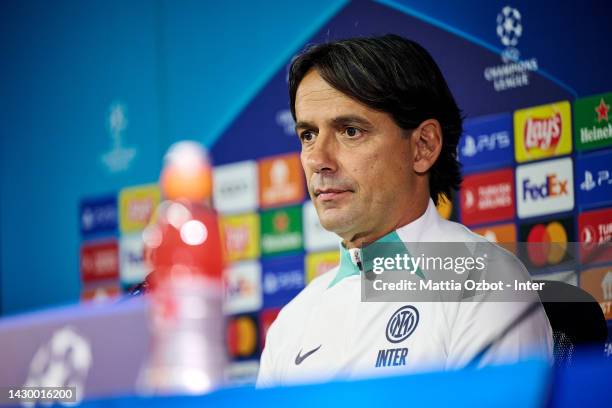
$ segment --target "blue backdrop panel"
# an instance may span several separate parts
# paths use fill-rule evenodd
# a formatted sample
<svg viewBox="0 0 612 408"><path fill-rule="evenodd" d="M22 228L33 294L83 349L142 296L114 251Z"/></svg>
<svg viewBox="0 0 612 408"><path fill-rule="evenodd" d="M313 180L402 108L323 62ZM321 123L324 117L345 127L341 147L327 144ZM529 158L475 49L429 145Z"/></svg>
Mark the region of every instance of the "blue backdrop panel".
<svg viewBox="0 0 612 408"><path fill-rule="evenodd" d="M62 1L50 3L45 1L3 2L0 14L0 33L2 52L0 113L2 126L1 149L1 181L2 289L3 314L46 305L78 300L80 290L79 267L79 204L82 198L120 190L124 186L154 181L160 168L159 121L157 74L156 11L147 2L97 1ZM101 157L114 147L108 124L109 110L114 103L123 104L128 123L122 134L123 147L135 149L135 155L123 172L111 172Z"/></svg>

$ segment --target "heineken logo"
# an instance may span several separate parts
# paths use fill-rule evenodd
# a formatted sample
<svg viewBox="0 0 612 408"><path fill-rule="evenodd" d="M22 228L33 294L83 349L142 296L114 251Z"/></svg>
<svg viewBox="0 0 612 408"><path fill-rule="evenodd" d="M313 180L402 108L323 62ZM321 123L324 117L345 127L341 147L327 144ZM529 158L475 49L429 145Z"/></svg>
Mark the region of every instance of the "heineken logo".
<svg viewBox="0 0 612 408"><path fill-rule="evenodd" d="M279 233L283 233L287 231L289 227L289 218L286 212L280 212L275 215L273 222L274 227L275 231Z"/></svg>
<svg viewBox="0 0 612 408"><path fill-rule="evenodd" d="M288 251L300 250L302 247L302 229L301 206L292 206L279 209L264 211L261 217L261 247L263 255L268 255Z"/></svg>
<svg viewBox="0 0 612 408"><path fill-rule="evenodd" d="M606 147L612 145L612 123L610 120L610 102L612 99L612 93L605 93L581 98L575 101L573 122L576 145L579 150L588 150Z"/></svg>
<svg viewBox="0 0 612 408"><path fill-rule="evenodd" d="M548 118L527 118L524 129L524 137L525 147L528 151L537 148L543 150L548 150L557 146L561 137L562 131L562 120L560 112Z"/></svg>
<svg viewBox="0 0 612 408"><path fill-rule="evenodd" d="M597 115L597 121L598 123L604 121L609 121L608 114L610 107L611 106L606 104L604 99L602 97L599 104L595 109L595 111Z"/></svg>

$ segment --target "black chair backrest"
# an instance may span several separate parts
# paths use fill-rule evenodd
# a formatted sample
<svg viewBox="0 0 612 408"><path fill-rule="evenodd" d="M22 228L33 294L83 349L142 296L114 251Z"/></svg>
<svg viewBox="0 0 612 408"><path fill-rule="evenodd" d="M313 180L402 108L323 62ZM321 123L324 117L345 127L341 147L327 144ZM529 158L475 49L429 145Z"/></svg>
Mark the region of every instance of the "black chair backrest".
<svg viewBox="0 0 612 408"><path fill-rule="evenodd" d="M570 363L574 347L585 346L597 348L603 351L607 337L607 327L604 313L597 301L587 292L577 287L567 283L556 281L534 280L534 282L544 283L543 288L538 292L553 331L555 363L561 365Z"/></svg>

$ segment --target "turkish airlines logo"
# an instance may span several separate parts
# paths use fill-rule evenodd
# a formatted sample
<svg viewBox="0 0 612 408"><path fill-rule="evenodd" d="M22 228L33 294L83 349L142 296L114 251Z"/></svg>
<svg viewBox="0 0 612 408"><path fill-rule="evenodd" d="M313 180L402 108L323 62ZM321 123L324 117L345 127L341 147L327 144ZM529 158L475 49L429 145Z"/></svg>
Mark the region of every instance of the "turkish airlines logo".
<svg viewBox="0 0 612 408"><path fill-rule="evenodd" d="M466 176L462 185L461 192L462 202L461 213L462 222L469 224L474 224L497 221L514 217L514 186L512 169L504 169L496 171L476 174Z"/></svg>
<svg viewBox="0 0 612 408"><path fill-rule="evenodd" d="M597 210L585 212L580 214L578 220L580 241L585 244L581 246L581 260L583 263L598 262L612 262L612 209L607 208L605 209Z"/></svg>
<svg viewBox="0 0 612 408"><path fill-rule="evenodd" d="M527 151L528 151L538 148L541 150L552 150L558 145L562 132L562 120L560 112L548 118L527 118L524 129L524 144Z"/></svg>
<svg viewBox="0 0 612 408"><path fill-rule="evenodd" d="M612 241L612 221L605 223L597 224L596 226L592 225L585 225L581 232L581 241L585 243L606 243Z"/></svg>
<svg viewBox="0 0 612 408"><path fill-rule="evenodd" d="M117 242L113 239L112 241L100 242L85 244L81 247L81 276L83 281L87 282L95 280L110 279L117 278L119 274L119 251Z"/></svg>
<svg viewBox="0 0 612 408"><path fill-rule="evenodd" d="M500 183L491 185L479 187L477 191L478 200L476 207L477 210L486 210L499 208L508 206L512 204L512 199L511 195L512 191L512 187L510 183ZM471 190L466 190L466 208L471 210L474 206L474 195Z"/></svg>

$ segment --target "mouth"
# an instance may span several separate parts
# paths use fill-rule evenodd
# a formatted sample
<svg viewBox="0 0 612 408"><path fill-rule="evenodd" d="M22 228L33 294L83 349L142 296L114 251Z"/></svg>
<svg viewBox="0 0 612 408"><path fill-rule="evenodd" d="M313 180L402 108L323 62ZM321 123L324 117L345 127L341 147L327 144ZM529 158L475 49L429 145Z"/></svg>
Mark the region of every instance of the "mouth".
<svg viewBox="0 0 612 408"><path fill-rule="evenodd" d="M323 201L330 201L341 197L353 191L346 189L341 189L330 188L326 189L316 189L314 193L315 197L316 198Z"/></svg>

